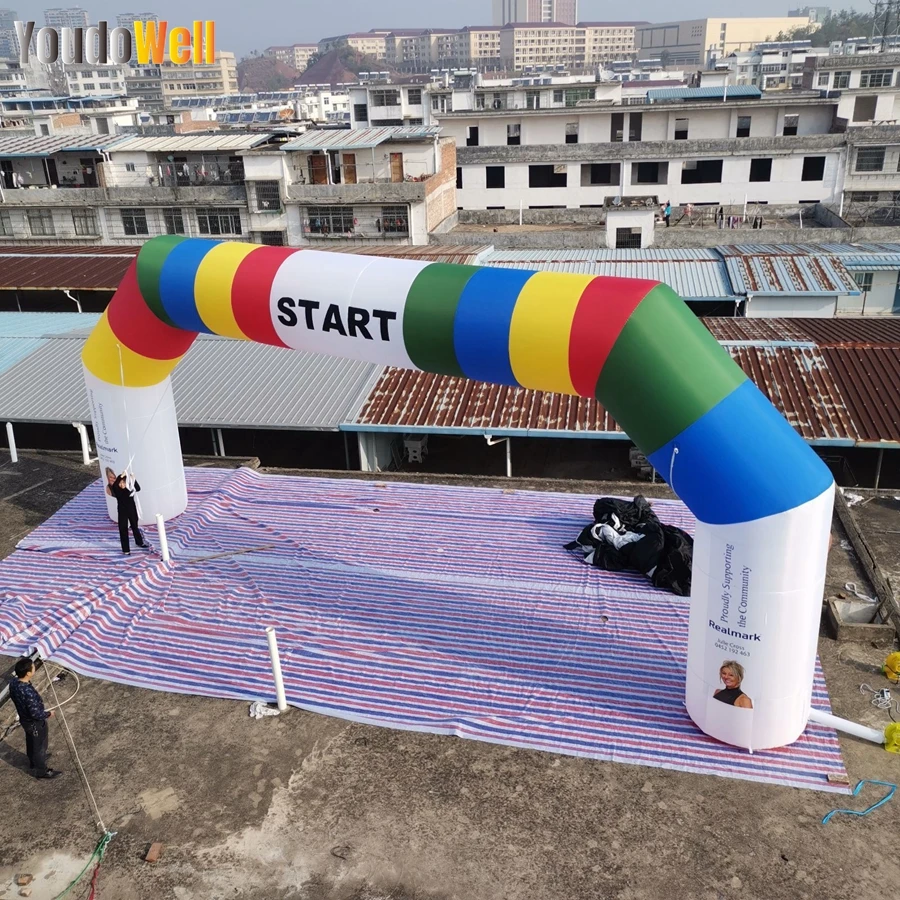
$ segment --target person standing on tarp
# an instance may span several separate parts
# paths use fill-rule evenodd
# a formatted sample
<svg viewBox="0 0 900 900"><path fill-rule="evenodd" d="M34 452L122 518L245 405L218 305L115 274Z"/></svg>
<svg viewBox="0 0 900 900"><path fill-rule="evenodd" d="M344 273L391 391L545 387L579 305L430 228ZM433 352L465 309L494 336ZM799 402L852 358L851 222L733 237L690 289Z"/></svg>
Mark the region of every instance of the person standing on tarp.
<svg viewBox="0 0 900 900"><path fill-rule="evenodd" d="M54 779L63 773L47 767L48 747L48 733L47 720L55 715L52 710L46 712L41 696L30 682L36 672L32 659L24 658L18 661L14 668L15 676L9 684L10 697L15 705L21 725L26 736L26 750L33 776L38 779Z"/></svg>
<svg viewBox="0 0 900 900"><path fill-rule="evenodd" d="M149 549L139 525L139 519L134 495L141 490L139 483L134 479L133 487L129 486L126 474L122 472L108 489L112 496L116 499L118 511L118 523L122 549L123 554L130 554L130 545L128 532L130 524L137 546L142 549Z"/></svg>

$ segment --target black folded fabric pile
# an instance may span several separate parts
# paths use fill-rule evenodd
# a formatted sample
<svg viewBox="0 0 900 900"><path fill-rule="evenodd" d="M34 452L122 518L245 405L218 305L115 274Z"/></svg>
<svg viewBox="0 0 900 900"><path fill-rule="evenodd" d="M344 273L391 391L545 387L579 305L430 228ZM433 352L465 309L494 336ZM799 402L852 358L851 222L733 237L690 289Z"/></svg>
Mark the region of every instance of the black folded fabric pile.
<svg viewBox="0 0 900 900"><path fill-rule="evenodd" d="M599 498L594 505L594 522L582 530L577 539L564 546L566 550L581 553L585 563L607 571L636 571L648 577L655 587L683 596L690 596L693 544L692 537L679 528L661 523L645 497L637 496L631 502L609 498Z"/></svg>

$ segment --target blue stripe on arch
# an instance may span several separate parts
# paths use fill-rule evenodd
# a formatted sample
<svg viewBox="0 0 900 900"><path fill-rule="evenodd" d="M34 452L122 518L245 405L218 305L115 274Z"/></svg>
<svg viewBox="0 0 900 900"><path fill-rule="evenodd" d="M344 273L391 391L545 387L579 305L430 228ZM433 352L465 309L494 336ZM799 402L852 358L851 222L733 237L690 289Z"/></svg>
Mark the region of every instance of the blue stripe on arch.
<svg viewBox="0 0 900 900"><path fill-rule="evenodd" d="M748 380L678 436L650 456L651 465L668 481L672 472L671 486L700 522L716 525L749 522L793 509L821 495L834 482L830 470L752 382ZM675 447L679 452L672 463Z"/></svg>
<svg viewBox="0 0 900 900"><path fill-rule="evenodd" d="M176 327L190 331L213 334L197 312L194 290L196 274L202 260L211 249L222 241L188 240L180 243L173 248L166 258L161 271L159 281L159 290L161 301L166 312Z"/></svg>
<svg viewBox="0 0 900 900"><path fill-rule="evenodd" d="M519 293L535 272L485 267L475 273L465 286L458 303L454 324L454 344L457 360L466 377L473 380L517 386L509 358L509 338L511 321Z"/></svg>

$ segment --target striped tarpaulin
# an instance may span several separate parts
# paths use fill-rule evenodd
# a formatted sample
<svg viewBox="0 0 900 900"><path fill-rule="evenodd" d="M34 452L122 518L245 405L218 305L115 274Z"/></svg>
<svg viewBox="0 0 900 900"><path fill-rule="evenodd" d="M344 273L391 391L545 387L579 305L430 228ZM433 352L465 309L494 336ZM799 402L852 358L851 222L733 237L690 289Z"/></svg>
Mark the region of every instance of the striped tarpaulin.
<svg viewBox="0 0 900 900"><path fill-rule="evenodd" d="M643 576L595 571L561 549L591 518L593 496L259 475L256 471L194 469L187 472L191 506L167 528L173 564L167 567L155 553L121 557L116 527L105 516L98 481L32 533L0 567L0 649L14 655L34 648L81 673L146 688L243 700L274 699L264 627L276 625L289 703L306 709L357 721L596 758L824 790L847 791L828 783L827 775L845 772L835 732L814 725L790 748L751 754L706 737L690 722L683 705L689 601L654 589ZM680 502L653 501L662 520L692 530L694 521ZM830 709L822 671L817 672L814 706Z"/></svg>

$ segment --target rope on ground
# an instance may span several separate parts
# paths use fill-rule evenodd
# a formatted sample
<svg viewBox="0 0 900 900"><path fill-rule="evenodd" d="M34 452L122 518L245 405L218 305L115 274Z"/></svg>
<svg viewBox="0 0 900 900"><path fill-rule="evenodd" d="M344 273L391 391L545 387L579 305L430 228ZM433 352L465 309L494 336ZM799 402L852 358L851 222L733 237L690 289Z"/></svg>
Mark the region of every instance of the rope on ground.
<svg viewBox="0 0 900 900"><path fill-rule="evenodd" d="M91 891L88 900L92 900L95 896L96 885L96 881L100 866L109 843L116 834L113 832L105 832L98 842L90 858L82 870L70 884L52 900L61 900L68 895L74 889L84 876L92 864L96 863L93 875L91 881Z"/></svg>
<svg viewBox="0 0 900 900"><path fill-rule="evenodd" d="M48 680L56 705L62 723L79 772L95 816L95 823L105 835L107 830L89 782L80 759L77 749L56 691L54 683L48 672Z"/></svg>

